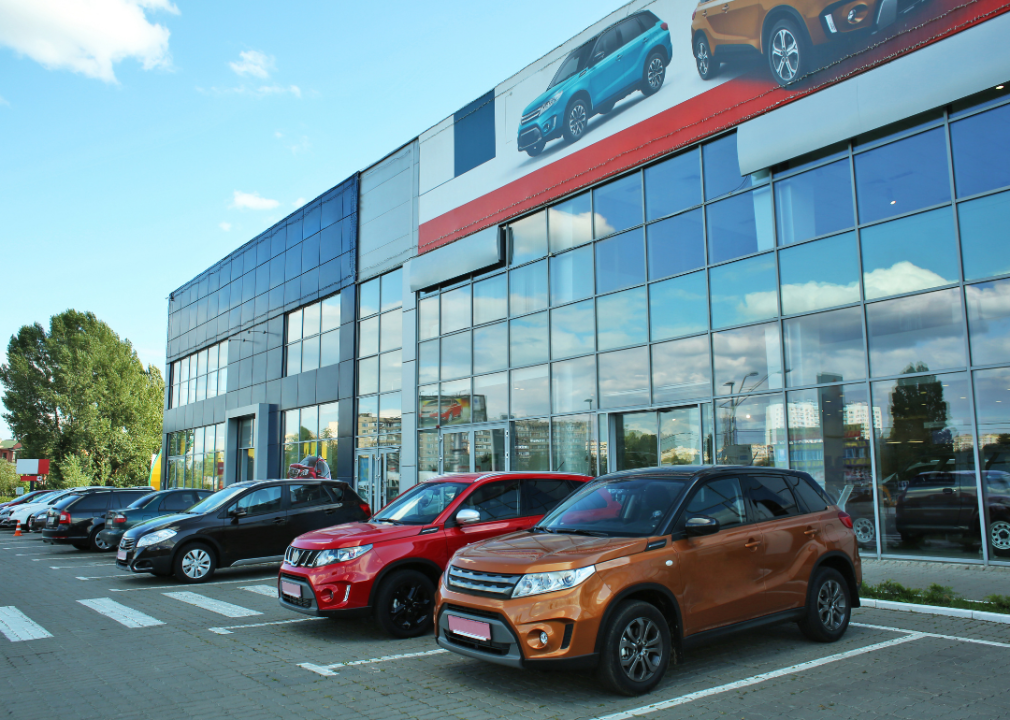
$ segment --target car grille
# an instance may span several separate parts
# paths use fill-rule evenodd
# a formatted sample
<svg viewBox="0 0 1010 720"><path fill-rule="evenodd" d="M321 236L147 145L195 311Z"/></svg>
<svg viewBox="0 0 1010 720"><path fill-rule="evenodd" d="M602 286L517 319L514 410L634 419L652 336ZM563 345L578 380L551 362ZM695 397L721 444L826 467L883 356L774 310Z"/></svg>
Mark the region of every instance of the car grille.
<svg viewBox="0 0 1010 720"><path fill-rule="evenodd" d="M119 545L119 549L124 550L132 550L136 541L132 538L123 537L120 541Z"/></svg>
<svg viewBox="0 0 1010 720"><path fill-rule="evenodd" d="M540 129L536 127L534 127L522 133L519 138L519 146L524 147L535 144L541 140L542 136Z"/></svg>
<svg viewBox="0 0 1010 720"><path fill-rule="evenodd" d="M540 116L541 112L541 108L537 108L537 109L521 117L521 124L532 120Z"/></svg>
<svg viewBox="0 0 1010 720"><path fill-rule="evenodd" d="M496 574L467 570L451 565L448 576L449 585L465 592L472 592L500 596L510 596L521 575Z"/></svg>
<svg viewBox="0 0 1010 720"><path fill-rule="evenodd" d="M311 567L320 551L301 549L289 545L285 553L285 560L289 565L297 567Z"/></svg>

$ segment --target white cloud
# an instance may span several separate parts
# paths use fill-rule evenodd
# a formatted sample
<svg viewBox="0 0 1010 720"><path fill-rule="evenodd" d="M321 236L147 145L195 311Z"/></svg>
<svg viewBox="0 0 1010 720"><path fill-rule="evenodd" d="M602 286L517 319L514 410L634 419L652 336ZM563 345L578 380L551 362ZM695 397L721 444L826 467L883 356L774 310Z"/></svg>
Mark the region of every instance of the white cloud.
<svg viewBox="0 0 1010 720"><path fill-rule="evenodd" d="M228 222L221 222L220 224L219 222L219 227L225 232L229 232L232 228L232 224Z"/></svg>
<svg viewBox="0 0 1010 720"><path fill-rule="evenodd" d="M235 189L233 196L233 201L230 207L236 209L267 210L275 208L279 205L279 201L272 199L264 198L255 192L249 194Z"/></svg>
<svg viewBox="0 0 1010 720"><path fill-rule="evenodd" d="M115 84L114 64L129 58L136 58L145 70L172 67L168 45L170 30L159 24L152 24L144 14L149 11L162 11L178 14L178 8L169 0L90 0L86 3L75 0L0 0L0 43L52 70L65 69Z"/></svg>
<svg viewBox="0 0 1010 720"><path fill-rule="evenodd" d="M292 203L293 207L298 208L304 205L306 201L304 198L299 197L299 198Z"/></svg>
<svg viewBox="0 0 1010 720"><path fill-rule="evenodd" d="M805 283L787 284L782 284L782 293L783 313L792 314L817 310L823 308L858 302L859 298L859 289L858 282L854 282L843 285L835 283L816 281L809 281Z"/></svg>
<svg viewBox="0 0 1010 720"><path fill-rule="evenodd" d="M0 97L0 105L9 106L10 106L10 104L6 99L1 96Z"/></svg>
<svg viewBox="0 0 1010 720"><path fill-rule="evenodd" d="M901 261L888 268L879 268L864 274L864 287L867 300L888 295L896 295L946 284L951 281L930 270L916 265L909 261Z"/></svg>
<svg viewBox="0 0 1010 720"><path fill-rule="evenodd" d="M240 76L251 76L263 79L268 78L270 74L275 68L275 58L258 51L244 51L240 53L240 61L228 63L231 69Z"/></svg>

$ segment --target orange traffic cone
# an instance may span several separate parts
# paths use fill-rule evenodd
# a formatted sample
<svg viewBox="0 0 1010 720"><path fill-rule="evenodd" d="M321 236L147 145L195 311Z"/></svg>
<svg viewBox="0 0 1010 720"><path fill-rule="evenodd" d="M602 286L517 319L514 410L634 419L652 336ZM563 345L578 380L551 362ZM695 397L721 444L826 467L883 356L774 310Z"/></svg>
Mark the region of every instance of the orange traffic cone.
<svg viewBox="0 0 1010 720"><path fill-rule="evenodd" d="M15 530L14 537L22 536L21 529L21 522L17 520L16 532Z"/></svg>

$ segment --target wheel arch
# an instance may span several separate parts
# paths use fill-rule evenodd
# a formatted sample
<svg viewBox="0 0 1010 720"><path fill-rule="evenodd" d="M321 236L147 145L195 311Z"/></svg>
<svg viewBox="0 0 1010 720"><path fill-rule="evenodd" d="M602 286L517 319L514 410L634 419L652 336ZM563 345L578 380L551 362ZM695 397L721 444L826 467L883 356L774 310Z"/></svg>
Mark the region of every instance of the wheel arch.
<svg viewBox="0 0 1010 720"><path fill-rule="evenodd" d="M846 554L840 551L832 551L822 556L817 562L811 572L808 582L808 594L812 579L820 569L826 567L838 571L844 578L849 588L851 604L854 609L860 607L859 590L853 562Z"/></svg>
<svg viewBox="0 0 1010 720"><path fill-rule="evenodd" d="M648 62L648 58L655 54L660 54L664 61L664 64L668 65L670 62L670 58L668 53L665 47L661 44L658 44L651 49L650 49L646 56L646 65Z"/></svg>
<svg viewBox="0 0 1010 720"><path fill-rule="evenodd" d="M395 572L402 570L417 570L429 578L437 589L443 570L438 564L430 560L423 558L409 557L392 562L382 569L373 581L369 594L369 606L374 606L375 596L385 579Z"/></svg>
<svg viewBox="0 0 1010 720"><path fill-rule="evenodd" d="M771 30L775 23L782 19L789 19L795 22L800 30L804 33L809 44L810 40L809 31L805 21L798 11L791 7L786 5L781 5L774 8L767 13L762 24L760 52L764 53L768 43Z"/></svg>
<svg viewBox="0 0 1010 720"><path fill-rule="evenodd" d="M614 613L621 603L630 600L640 600L655 606L664 616L671 630L671 636L675 658L679 661L682 646L683 632L682 616L679 604L671 591L665 586L653 583L643 583L627 588L613 598L608 604L603 614L597 633L594 650L597 654L601 652L604 635L607 627Z"/></svg>
<svg viewBox="0 0 1010 720"><path fill-rule="evenodd" d="M580 89L573 93L565 105L565 114L567 115L568 110L577 99L582 99L588 104L588 115L592 115L594 112L594 105L591 97L588 91L583 89Z"/></svg>

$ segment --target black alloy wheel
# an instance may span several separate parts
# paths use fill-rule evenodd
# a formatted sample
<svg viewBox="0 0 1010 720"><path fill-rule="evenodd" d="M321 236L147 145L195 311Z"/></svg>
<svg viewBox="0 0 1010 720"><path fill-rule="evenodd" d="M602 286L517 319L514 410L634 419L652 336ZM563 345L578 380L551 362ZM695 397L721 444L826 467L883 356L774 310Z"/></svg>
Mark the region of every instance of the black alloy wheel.
<svg viewBox="0 0 1010 720"><path fill-rule="evenodd" d="M616 692L629 696L643 694L653 689L662 678L671 660L673 648L668 624L664 616L654 605L641 601L627 601L619 606L605 629L598 671L599 679Z"/></svg>
<svg viewBox="0 0 1010 720"><path fill-rule="evenodd" d="M107 552L114 549L114 548L101 538L100 534L103 528L99 527L92 530L88 543L90 550L98 552Z"/></svg>
<svg viewBox="0 0 1010 720"><path fill-rule="evenodd" d="M580 97L575 99L571 102L566 110L563 121L563 133L566 141L572 143L580 139L586 131L590 115L590 111L584 99Z"/></svg>
<svg viewBox="0 0 1010 720"><path fill-rule="evenodd" d="M394 573L383 582L378 594L376 606L376 615L381 626L391 635L398 638L416 637L430 631L433 625L433 615L435 587L431 580L424 574L416 570L403 570Z"/></svg>
<svg viewBox="0 0 1010 720"><path fill-rule="evenodd" d="M843 636L848 626L851 614L851 603L848 584L839 572L831 568L822 568L817 571L808 587L806 610L804 618L799 621L799 628L808 639L819 642L835 642Z"/></svg>
<svg viewBox="0 0 1010 720"><path fill-rule="evenodd" d="M643 69L642 93L647 97L657 92L662 86L664 82L666 65L664 55L656 49L646 59Z"/></svg>

